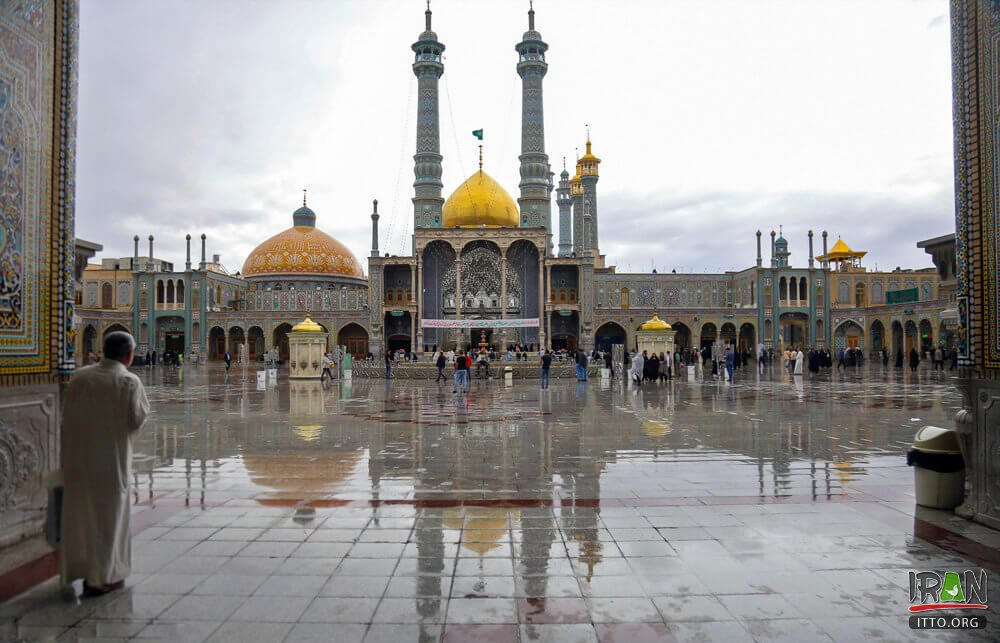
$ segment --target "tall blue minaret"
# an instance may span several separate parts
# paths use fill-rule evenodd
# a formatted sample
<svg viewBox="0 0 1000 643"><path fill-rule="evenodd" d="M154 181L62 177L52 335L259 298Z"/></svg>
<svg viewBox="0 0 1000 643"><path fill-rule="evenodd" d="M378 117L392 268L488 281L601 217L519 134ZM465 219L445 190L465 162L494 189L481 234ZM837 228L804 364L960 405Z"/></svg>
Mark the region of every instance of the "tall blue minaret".
<svg viewBox="0 0 1000 643"><path fill-rule="evenodd" d="M543 101L543 79L547 71L545 55L548 46L535 29L533 6L528 13L528 30L523 34L522 41L514 47L519 55L517 71L522 80L522 127L520 163L520 197L518 201L522 226L543 226L547 229L550 249L552 233L550 192L551 187L549 159L545 152Z"/></svg>
<svg viewBox="0 0 1000 643"><path fill-rule="evenodd" d="M442 157L440 153L438 81L444 72L442 54L445 48L431 28L432 15L428 1L425 17L425 30L412 46L415 56L413 71L418 80L416 150L414 157L414 227L440 227L443 200L442 195Z"/></svg>
<svg viewBox="0 0 1000 643"><path fill-rule="evenodd" d="M573 249L571 214L572 200L570 193L570 178L565 166L565 159L557 190L557 203L559 210L559 242L558 257L567 257L572 255Z"/></svg>
<svg viewBox="0 0 1000 643"><path fill-rule="evenodd" d="M577 170L582 185L583 195L583 209L584 215L583 238L584 248L575 247L578 256L582 256L583 252L590 252L594 257L599 256L597 192L596 187L599 177L599 165L602 161L592 153L592 145L588 128L585 154L577 161Z"/></svg>

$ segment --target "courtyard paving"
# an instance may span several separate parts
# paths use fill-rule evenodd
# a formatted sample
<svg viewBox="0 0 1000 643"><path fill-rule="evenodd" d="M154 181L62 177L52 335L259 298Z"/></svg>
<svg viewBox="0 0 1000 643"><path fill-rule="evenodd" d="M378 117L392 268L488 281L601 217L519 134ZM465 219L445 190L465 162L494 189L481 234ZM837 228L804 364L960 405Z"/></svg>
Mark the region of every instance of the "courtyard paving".
<svg viewBox="0 0 1000 643"><path fill-rule="evenodd" d="M916 429L926 424L950 426L960 401L947 373L883 371L879 366L794 378L777 368L760 377L749 368L732 385L699 378L629 389L616 382L561 380L542 392L535 382L473 382L469 395L452 394L451 383L364 381L328 383L280 381L261 390L238 366L228 377L216 366L137 369L148 385L153 412L136 443L134 469L134 567L125 589L99 599L65 600L54 580L0 607L0 640L333 641L813 641L998 640L997 607L988 609L989 630L919 633L908 629L909 571L1000 570L999 533L944 512L914 507L912 474L903 457Z"/></svg>

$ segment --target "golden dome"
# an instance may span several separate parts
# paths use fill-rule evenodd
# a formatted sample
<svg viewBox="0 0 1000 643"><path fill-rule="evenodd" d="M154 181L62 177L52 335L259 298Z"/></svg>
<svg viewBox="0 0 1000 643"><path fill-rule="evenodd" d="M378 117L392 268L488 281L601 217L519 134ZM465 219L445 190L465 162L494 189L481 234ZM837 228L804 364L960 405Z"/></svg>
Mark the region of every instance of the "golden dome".
<svg viewBox="0 0 1000 643"><path fill-rule="evenodd" d="M642 431L648 436L652 438L657 438L665 436L672 430L669 422L665 420L660 420L644 419L642 426Z"/></svg>
<svg viewBox="0 0 1000 643"><path fill-rule="evenodd" d="M480 169L470 177L454 191L443 205L441 227L485 227L490 228L519 226L519 216L517 204L502 186L490 176Z"/></svg>
<svg viewBox="0 0 1000 643"><path fill-rule="evenodd" d="M259 452L248 452L243 455L243 463L253 485L267 488L255 496L255 500L263 505L278 500L316 501L322 499L332 499L332 495L349 487L349 481L365 457L361 450L343 451L333 451L324 446L310 447L304 445L298 448Z"/></svg>
<svg viewBox="0 0 1000 643"><path fill-rule="evenodd" d="M317 276L341 276L365 280L362 265L351 251L343 244L315 227L315 213L304 205L293 213L293 226L273 236L257 246L246 259L242 272L243 277L255 277L275 275Z"/></svg>
<svg viewBox="0 0 1000 643"><path fill-rule="evenodd" d="M652 318L641 325L640 329L644 331L657 330L671 330L672 327L667 323L659 319L657 314L654 314Z"/></svg>
<svg viewBox="0 0 1000 643"><path fill-rule="evenodd" d="M520 512L516 510L482 507L466 507L464 515L460 509L449 508L444 511L443 523L446 527L457 530L463 530L462 537L462 547L481 556L502 545L500 541L508 534L508 516L513 515L515 519L519 519Z"/></svg>
<svg viewBox="0 0 1000 643"><path fill-rule="evenodd" d="M308 316L301 322L292 327L291 332L324 332L324 328L315 322Z"/></svg>

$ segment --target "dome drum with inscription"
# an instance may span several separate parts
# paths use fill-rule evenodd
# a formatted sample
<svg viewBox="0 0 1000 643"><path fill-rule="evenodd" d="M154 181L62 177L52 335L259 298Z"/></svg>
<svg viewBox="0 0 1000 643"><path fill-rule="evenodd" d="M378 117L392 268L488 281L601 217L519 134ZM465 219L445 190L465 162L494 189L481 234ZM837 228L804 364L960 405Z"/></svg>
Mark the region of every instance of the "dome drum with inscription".
<svg viewBox="0 0 1000 643"><path fill-rule="evenodd" d="M362 265L351 251L342 243L315 227L316 214L304 204L293 213L293 226L264 241L251 252L244 264L242 274L249 281L263 282L275 279L329 279L357 285L367 285Z"/></svg>

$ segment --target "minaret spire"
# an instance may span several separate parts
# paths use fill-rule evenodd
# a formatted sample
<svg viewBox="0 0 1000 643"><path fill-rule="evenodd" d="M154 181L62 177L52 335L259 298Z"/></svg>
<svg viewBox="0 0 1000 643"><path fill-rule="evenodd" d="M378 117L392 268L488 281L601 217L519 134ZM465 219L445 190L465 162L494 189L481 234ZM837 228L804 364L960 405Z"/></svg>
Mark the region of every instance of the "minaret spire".
<svg viewBox="0 0 1000 643"><path fill-rule="evenodd" d="M596 186L599 180L599 167L601 160L592 153L592 142L590 137L589 124L585 124L587 136L585 148L587 152L577 160L577 173L580 178L581 187L583 195L583 226L581 233L586 246L583 250L589 252L594 256L599 256L599 249L597 193ZM581 250L579 247L574 247L579 256Z"/></svg>
<svg viewBox="0 0 1000 643"><path fill-rule="evenodd" d="M380 217L377 210L378 204L377 198L373 202L373 211L371 215L372 225L372 238L371 257L377 257L379 253L378 236L378 222Z"/></svg>
<svg viewBox="0 0 1000 643"><path fill-rule="evenodd" d="M563 167L556 192L556 197L559 214L559 234L558 257L568 257L572 255L573 251L572 223L571 219L572 197L571 192L570 177L566 167L566 158L563 156Z"/></svg>
<svg viewBox="0 0 1000 643"><path fill-rule="evenodd" d="M547 71L545 56L548 46L542 39L541 34L535 30L533 2L529 7L528 18L528 28L515 48L519 55L517 71L522 81L522 111L520 169L520 195L518 202L523 224L534 227L546 227L550 244L545 253L550 252L552 243L551 194L553 187L550 177L551 169L545 147L543 97L543 79Z"/></svg>
<svg viewBox="0 0 1000 643"><path fill-rule="evenodd" d="M440 226L442 208L444 200L441 196L443 185L441 180L442 172L442 157L440 149L438 82L444 72L442 57L445 45L438 41L436 33L432 31L432 14L428 0L425 15L425 30L411 47L416 57L411 68L418 80L416 147L414 157L414 228Z"/></svg>

